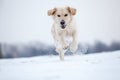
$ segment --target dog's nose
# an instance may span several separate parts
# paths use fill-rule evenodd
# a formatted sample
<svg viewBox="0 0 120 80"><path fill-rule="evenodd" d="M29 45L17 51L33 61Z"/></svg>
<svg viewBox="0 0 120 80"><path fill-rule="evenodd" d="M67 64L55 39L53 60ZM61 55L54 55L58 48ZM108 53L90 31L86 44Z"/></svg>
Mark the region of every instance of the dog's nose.
<svg viewBox="0 0 120 80"><path fill-rule="evenodd" d="M63 20L59 23L62 25L66 24L65 23L65 21Z"/></svg>

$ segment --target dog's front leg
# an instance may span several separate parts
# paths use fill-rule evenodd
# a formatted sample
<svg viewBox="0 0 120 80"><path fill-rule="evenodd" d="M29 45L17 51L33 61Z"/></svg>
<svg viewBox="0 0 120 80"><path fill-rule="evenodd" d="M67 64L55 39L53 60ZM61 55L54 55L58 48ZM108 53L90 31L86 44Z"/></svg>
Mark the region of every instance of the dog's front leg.
<svg viewBox="0 0 120 80"><path fill-rule="evenodd" d="M65 50L67 49L69 45L65 42L64 35L60 37L60 42L62 46L62 49Z"/></svg>
<svg viewBox="0 0 120 80"><path fill-rule="evenodd" d="M67 46L64 41L64 36L59 36L59 41L61 46L59 50L59 52L60 60L64 60L64 51L67 47Z"/></svg>
<svg viewBox="0 0 120 80"><path fill-rule="evenodd" d="M73 37L73 39L72 43L70 47L71 52L75 53L76 49L77 51L78 46L77 33L78 32L75 32L72 37Z"/></svg>
<svg viewBox="0 0 120 80"><path fill-rule="evenodd" d="M61 61L65 60L64 59L64 50L61 48L56 48L56 50L58 53Z"/></svg>
<svg viewBox="0 0 120 80"><path fill-rule="evenodd" d="M68 46L65 42L64 40L64 36L63 35L61 36L61 35L56 37L58 37L58 42L59 44L57 48L56 49L56 50L59 54L60 60L64 60L64 56L65 50L66 48L67 50Z"/></svg>

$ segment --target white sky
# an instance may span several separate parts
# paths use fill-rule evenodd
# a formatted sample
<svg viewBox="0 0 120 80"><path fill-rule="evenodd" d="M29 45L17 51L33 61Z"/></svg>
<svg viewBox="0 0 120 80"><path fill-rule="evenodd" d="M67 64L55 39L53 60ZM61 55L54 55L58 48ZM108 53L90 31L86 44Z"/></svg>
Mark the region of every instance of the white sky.
<svg viewBox="0 0 120 80"><path fill-rule="evenodd" d="M64 6L68 5L77 8L77 14L75 17L77 22L79 34L79 42L82 43L92 43L96 40L104 41L105 43L109 43L114 40L119 41L120 41L120 0L0 0L0 42L14 43L25 42L25 43L33 41L39 41L50 44L53 44L53 41L50 30L53 22L51 17L47 16L47 10L59 6Z"/></svg>

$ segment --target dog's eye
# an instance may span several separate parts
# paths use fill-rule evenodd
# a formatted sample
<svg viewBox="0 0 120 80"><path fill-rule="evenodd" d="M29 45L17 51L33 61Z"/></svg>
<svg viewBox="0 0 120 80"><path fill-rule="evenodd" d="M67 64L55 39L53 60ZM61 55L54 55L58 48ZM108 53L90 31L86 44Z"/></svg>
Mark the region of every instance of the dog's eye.
<svg viewBox="0 0 120 80"><path fill-rule="evenodd" d="M69 15L67 14L64 15L65 17Z"/></svg>
<svg viewBox="0 0 120 80"><path fill-rule="evenodd" d="M60 15L56 15L59 17L60 17Z"/></svg>

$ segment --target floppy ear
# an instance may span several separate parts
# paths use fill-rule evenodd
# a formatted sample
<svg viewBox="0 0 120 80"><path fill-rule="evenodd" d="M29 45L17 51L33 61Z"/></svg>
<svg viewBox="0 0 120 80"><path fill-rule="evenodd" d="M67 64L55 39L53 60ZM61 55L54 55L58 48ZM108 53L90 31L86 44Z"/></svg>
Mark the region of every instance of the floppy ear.
<svg viewBox="0 0 120 80"><path fill-rule="evenodd" d="M48 12L48 16L54 15L57 9L55 7L54 9L48 10L47 14Z"/></svg>
<svg viewBox="0 0 120 80"><path fill-rule="evenodd" d="M72 15L75 15L77 10L74 8L72 8L68 6L67 9Z"/></svg>

